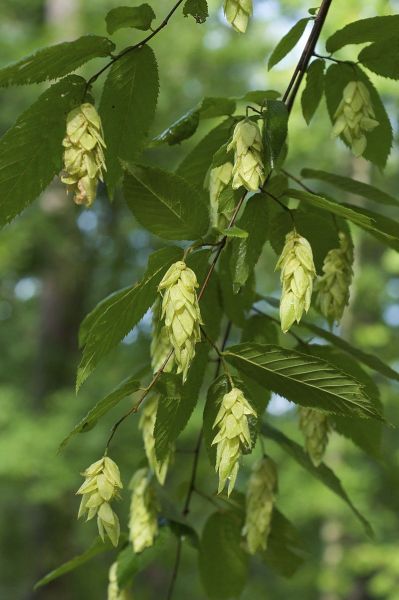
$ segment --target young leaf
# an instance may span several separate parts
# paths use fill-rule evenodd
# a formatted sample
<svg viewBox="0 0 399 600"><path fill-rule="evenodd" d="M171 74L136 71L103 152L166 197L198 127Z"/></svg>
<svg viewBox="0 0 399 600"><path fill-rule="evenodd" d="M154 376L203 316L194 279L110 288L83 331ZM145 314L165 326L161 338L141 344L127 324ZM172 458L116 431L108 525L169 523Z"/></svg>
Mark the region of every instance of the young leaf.
<svg viewBox="0 0 399 600"><path fill-rule="evenodd" d="M309 66L306 73L306 85L303 91L301 99L302 110L305 121L309 125L313 116L319 105L324 92L324 77L325 61L322 59L315 59Z"/></svg>
<svg viewBox="0 0 399 600"><path fill-rule="evenodd" d="M111 197L123 173L120 160L133 161L138 157L142 150L155 114L159 87L157 65L155 57L151 48L145 45L139 49L127 53L113 65L105 82L99 110L102 120L107 147L105 155L107 168L106 181Z"/></svg>
<svg viewBox="0 0 399 600"><path fill-rule="evenodd" d="M131 7L123 6L112 9L108 12L105 18L108 32L111 35L121 28L133 28L145 31L146 30L150 29L152 21L156 16L152 8L149 4L145 3L138 6Z"/></svg>
<svg viewBox="0 0 399 600"><path fill-rule="evenodd" d="M392 15L388 16L379 16L355 21L349 24L337 31L327 39L326 48L329 53L333 53L348 44L360 44L366 42L376 42L397 36L399 29L399 15Z"/></svg>
<svg viewBox="0 0 399 600"><path fill-rule="evenodd" d="M169 266L181 257L181 250L174 247L167 247L153 253L150 257L147 270L141 281L132 286L127 287L111 295L100 303L84 320L82 326L85 331L83 355L78 368L76 387L77 391L97 365L99 361L118 345L140 320L155 301L157 294L157 287ZM85 324L86 320L90 324L89 329Z"/></svg>
<svg viewBox="0 0 399 600"><path fill-rule="evenodd" d="M290 30L279 42L273 51L269 59L268 64L268 70L280 62L295 46L298 43L304 32L307 24L311 18L303 18L298 21Z"/></svg>
<svg viewBox="0 0 399 600"><path fill-rule="evenodd" d="M97 424L98 420L106 414L118 404L121 400L137 391L140 387L140 380L134 376L126 379L109 394L97 403L77 425L73 429L61 443L59 448L60 452L67 444L73 436L79 433L84 433L92 429Z"/></svg>
<svg viewBox="0 0 399 600"><path fill-rule="evenodd" d="M10 222L13 218L25 209L47 186L62 168L62 157L63 153L62 140L65 134L66 122L66 116L70 110L79 104L82 100L86 82L80 76L70 75L52 86L42 94L36 102L20 116L16 123L0 140L0 226Z"/></svg>
<svg viewBox="0 0 399 600"><path fill-rule="evenodd" d="M212 158L216 151L225 143L229 140L235 122L233 118L227 118L215 128L206 135L191 152L187 154L178 167L176 173L201 190L203 189L205 177L212 162Z"/></svg>
<svg viewBox="0 0 399 600"><path fill-rule="evenodd" d="M249 235L247 231L237 226L232 226L232 227L222 230L222 234L229 238L235 238L241 240L247 239Z"/></svg>
<svg viewBox="0 0 399 600"><path fill-rule="evenodd" d="M205 22L208 16L208 6L206 0L186 0L183 7L183 13L186 18L189 15L193 16L196 22L200 24Z"/></svg>
<svg viewBox="0 0 399 600"><path fill-rule="evenodd" d="M389 205L399 206L399 201L385 192L363 182L350 178L320 170L308 169L304 168L301 172L301 176L306 179L313 179L325 182L345 191L368 199L378 203Z"/></svg>
<svg viewBox="0 0 399 600"><path fill-rule="evenodd" d="M381 76L393 79L399 79L399 38L396 33L396 37L388 38L377 42L368 46L361 51L358 56L358 61L362 63L368 69Z"/></svg>
<svg viewBox="0 0 399 600"><path fill-rule="evenodd" d="M332 470L327 467L324 463L316 467L302 448L297 443L286 436L280 431L266 423L262 425L262 432L264 436L274 441L278 444L290 455L305 469L316 478L318 479L333 492L341 498L351 509L363 526L368 536L373 538L373 531L369 523L357 509L353 504L343 487L341 483Z"/></svg>
<svg viewBox="0 0 399 600"><path fill-rule="evenodd" d="M209 217L208 208L202 197L194 187L178 175L155 168L135 165L127 165L127 170L124 182L124 193L127 204L139 223L153 233L165 239L180 240L192 240L202 236L207 232L209 225Z"/></svg>
<svg viewBox="0 0 399 600"><path fill-rule="evenodd" d="M265 159L265 164L269 164L270 168L274 168L277 164L287 138L288 126L288 111L285 103L279 100L267 100L264 115L263 139L264 143Z"/></svg>
<svg viewBox="0 0 399 600"><path fill-rule="evenodd" d="M18 62L8 66L0 70L0 86L31 84L60 78L74 71L87 62L97 57L109 56L115 48L112 41L104 37L93 35L87 35L70 42L65 42L42 49Z"/></svg>
<svg viewBox="0 0 399 600"><path fill-rule="evenodd" d="M356 65L340 63L341 64L333 64L327 69L325 81L325 93L327 105L331 120L334 121L334 115L342 98L344 88L351 81L358 80L364 83L368 90L370 95L371 103L375 112L375 118L379 124L376 128L366 134L367 142L367 146L363 156L381 169L385 167L386 162L391 150L393 137L391 124L384 106L378 93L364 71ZM348 145L344 138L341 136L345 144Z"/></svg>
<svg viewBox="0 0 399 600"><path fill-rule="evenodd" d="M312 358L305 354L278 346L258 344L244 343L230 348L224 352L225 359L241 372L273 391L300 405L316 408L339 415L381 419L381 413L367 395L359 382L321 359Z"/></svg>
<svg viewBox="0 0 399 600"><path fill-rule="evenodd" d="M349 205L341 204L331 199L302 190L294 189L288 189L286 193L288 197L297 199L301 201L307 202L313 206L329 212L343 218L348 219L358 226L371 228L373 225L373 220L365 215L360 213L357 208L352 207Z"/></svg>
<svg viewBox="0 0 399 600"><path fill-rule="evenodd" d="M96 556L113 549L112 543L107 539L105 542L98 536L88 550L68 561L56 569L53 570L46 575L37 582L34 587L35 590L46 585L65 574L70 572L83 565Z"/></svg>
<svg viewBox="0 0 399 600"><path fill-rule="evenodd" d="M169 145L175 145L192 136L196 131L198 127L200 116L199 110L193 109L185 114L152 140L152 145L160 145L166 143Z"/></svg>
<svg viewBox="0 0 399 600"><path fill-rule="evenodd" d="M238 226L248 234L244 237L233 240L231 244L231 252L230 265L232 273L233 287L234 292L237 293L246 282L253 270L260 257L263 247L268 238L269 230L269 203L264 194L256 194L248 200L243 214L238 222Z"/></svg>
<svg viewBox="0 0 399 600"><path fill-rule="evenodd" d="M272 517L271 528L266 551L262 552L262 560L272 569L284 577L292 577L302 564L308 555L305 549L297 531L293 524L278 510L274 507Z"/></svg>
<svg viewBox="0 0 399 600"><path fill-rule="evenodd" d="M241 594L248 577L248 556L242 547L241 531L242 527L242 520L235 511L214 512L206 522L201 539L199 554L199 568L202 582L209 599L228 600Z"/></svg>

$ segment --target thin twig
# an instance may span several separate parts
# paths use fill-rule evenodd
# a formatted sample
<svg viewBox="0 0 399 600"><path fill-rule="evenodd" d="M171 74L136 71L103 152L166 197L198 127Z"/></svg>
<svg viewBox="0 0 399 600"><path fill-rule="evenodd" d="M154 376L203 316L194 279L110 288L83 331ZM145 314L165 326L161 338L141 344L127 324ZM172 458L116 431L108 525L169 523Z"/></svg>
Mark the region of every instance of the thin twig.
<svg viewBox="0 0 399 600"><path fill-rule="evenodd" d="M177 545L175 558L173 570L171 579L167 594L166 600L171 600L172 598L178 573L179 571L181 555L182 545L182 537L179 537L177 541Z"/></svg>

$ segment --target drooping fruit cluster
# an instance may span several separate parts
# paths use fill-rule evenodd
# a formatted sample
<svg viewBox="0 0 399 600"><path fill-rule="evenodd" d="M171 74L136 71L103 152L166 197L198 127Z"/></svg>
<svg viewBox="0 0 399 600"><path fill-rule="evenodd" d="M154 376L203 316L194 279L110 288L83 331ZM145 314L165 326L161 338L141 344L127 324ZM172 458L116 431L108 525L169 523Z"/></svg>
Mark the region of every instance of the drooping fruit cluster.
<svg viewBox="0 0 399 600"><path fill-rule="evenodd" d="M232 172L233 176L232 185L233 189L237 189L243 185L248 191L256 191L263 185L265 178L263 163L261 155L262 149L262 139L260 130L258 124L248 119L243 119L237 123L234 130L232 139L227 147L227 151L234 150L234 164Z"/></svg>
<svg viewBox="0 0 399 600"><path fill-rule="evenodd" d="M314 465L319 466L322 461L328 442L328 437L330 429L327 415L323 412L319 410L306 407L300 407L299 412L299 426L304 436L306 452Z"/></svg>
<svg viewBox="0 0 399 600"><path fill-rule="evenodd" d="M159 400L159 396L155 395L146 401L146 405L142 408L139 423L139 428L142 431L144 446L148 462L150 467L155 474L160 484L164 484L171 455L167 456L161 465L157 459L155 449L155 442L154 431Z"/></svg>
<svg viewBox="0 0 399 600"><path fill-rule="evenodd" d="M159 507L155 491L151 482L149 470L145 468L139 470L134 474L129 486L132 491L130 508L129 529L129 537L135 553L141 553L144 549L152 546L158 533L158 513Z"/></svg>
<svg viewBox="0 0 399 600"><path fill-rule="evenodd" d="M227 20L237 32L243 33L247 30L248 23L253 11L253 5L252 0L225 0L224 7L224 12Z"/></svg>

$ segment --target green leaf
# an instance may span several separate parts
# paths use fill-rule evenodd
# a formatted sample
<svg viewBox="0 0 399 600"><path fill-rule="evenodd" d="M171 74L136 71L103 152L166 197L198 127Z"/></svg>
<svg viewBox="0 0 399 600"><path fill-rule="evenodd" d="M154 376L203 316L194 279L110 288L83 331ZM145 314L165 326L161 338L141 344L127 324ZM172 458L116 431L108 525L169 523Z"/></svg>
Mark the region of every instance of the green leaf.
<svg viewBox="0 0 399 600"><path fill-rule="evenodd" d="M111 197L122 175L122 167L119 160L132 161L137 159L144 146L154 117L157 101L159 86L157 65L154 53L151 48L146 45L132 52L128 52L113 65L105 82L99 109L102 120L107 147L105 155L107 168L106 181Z"/></svg>
<svg viewBox="0 0 399 600"><path fill-rule="evenodd" d="M62 141L65 134L65 127L66 117L69 111L81 103L86 83L81 77L70 75L52 86L42 94L36 102L20 116L14 126L6 132L0 141L0 226L8 223L34 201L60 171L62 167L62 158L63 152Z"/></svg>
<svg viewBox="0 0 399 600"><path fill-rule="evenodd" d="M223 235L224 235L229 238L234 238L238 239L243 240L248 238L248 232L243 229L242 229L237 226L232 226L232 227L222 230Z"/></svg>
<svg viewBox="0 0 399 600"><path fill-rule="evenodd" d="M248 575L248 557L243 548L241 536L242 521L235 511L214 512L208 519L204 527L199 552L199 567L202 583L209 598L229 600L240 595L246 583Z"/></svg>
<svg viewBox="0 0 399 600"><path fill-rule="evenodd" d="M364 227L372 227L373 221L371 217L368 217L360 212L357 207L355 208L349 205L341 204L331 199L303 190L293 189L287 189L286 194L288 197L297 199L301 201L307 202L316 207L329 212L343 218L348 219L357 225Z"/></svg>
<svg viewBox="0 0 399 600"><path fill-rule="evenodd" d="M145 31L151 28L151 23L156 16L152 8L149 4L145 3L138 6L132 7L123 6L112 9L108 12L105 18L108 32L111 35L121 28L133 28Z"/></svg>
<svg viewBox="0 0 399 600"><path fill-rule="evenodd" d="M382 204L399 206L399 201L385 192L363 182L350 178L320 170L308 169L302 169L301 174L305 179L314 179L325 182L345 191Z"/></svg>
<svg viewBox="0 0 399 600"><path fill-rule="evenodd" d="M155 442L155 449L158 460L162 463L179 436L186 426L198 401L199 393L207 364L207 360L209 349L207 343L197 344L195 357L189 371L187 380L183 386L181 375L166 373L162 375L158 387L160 394L154 432Z"/></svg>
<svg viewBox="0 0 399 600"><path fill-rule="evenodd" d="M183 14L186 18L189 15L193 16L195 20L199 25L205 22L208 16L208 6L206 0L186 0L183 7Z"/></svg>
<svg viewBox="0 0 399 600"><path fill-rule="evenodd" d="M305 549L297 531L293 524L278 510L274 507L272 517L271 528L266 551L262 552L262 559L269 567L284 577L292 577L302 564L308 555Z"/></svg>
<svg viewBox="0 0 399 600"><path fill-rule="evenodd" d="M398 35L399 27L399 15L392 15L390 16L379 16L355 21L349 24L337 31L327 39L326 48L330 54L349 44L358 44L366 42L378 42Z"/></svg>
<svg viewBox="0 0 399 600"><path fill-rule="evenodd" d="M285 103L279 100L267 100L264 114L263 141L264 141L265 163L274 168L277 164L287 138L288 126L288 111Z"/></svg>
<svg viewBox="0 0 399 600"><path fill-rule="evenodd" d="M252 90L240 97L237 97L237 100L245 102L253 102L263 107L267 99L275 100L282 96L280 92L273 90Z"/></svg>
<svg viewBox="0 0 399 600"><path fill-rule="evenodd" d="M153 253L150 257L147 270L141 281L112 294L98 305L85 319L82 324L85 333L83 337L84 345L83 355L78 368L76 387L77 391L97 365L99 361L118 345L140 320L155 301L157 294L157 287L169 266L181 257L181 250L174 247L167 247Z"/></svg>
<svg viewBox="0 0 399 600"><path fill-rule="evenodd" d="M18 62L8 66L0 70L0 86L31 84L60 78L74 71L87 62L97 57L109 56L116 47L108 38L94 35L87 35L73 41L62 43L42 49Z"/></svg>
<svg viewBox="0 0 399 600"><path fill-rule="evenodd" d="M200 113L200 118L203 119L213 118L221 116L233 114L236 108L236 103L234 99L222 97L206 97L198 104L198 109Z"/></svg>
<svg viewBox="0 0 399 600"><path fill-rule="evenodd" d="M237 293L245 284L259 259L264 245L268 238L269 230L269 204L267 199L264 194L256 194L247 201L244 212L238 222L239 227L248 233L244 239L237 239L232 242L230 265L232 273L233 287L234 292Z"/></svg>
<svg viewBox="0 0 399 600"><path fill-rule="evenodd" d="M124 193L128 206L139 223L153 233L165 239L180 240L192 240L202 236L207 232L209 225L209 215L207 206L195 188L180 176L157 168L133 165L126 165L128 169L125 176L124 185Z"/></svg>
<svg viewBox="0 0 399 600"><path fill-rule="evenodd" d="M98 536L88 550L68 561L58 568L53 570L43 577L35 584L34 589L37 589L44 586L53 581L61 576L70 572L83 565L96 556L113 549L113 547L110 541L103 542Z"/></svg>
<svg viewBox="0 0 399 600"><path fill-rule="evenodd" d="M312 248L315 266L318 273L322 273L323 262L328 251L339 246L338 232L330 215L323 211L316 209L311 206L304 206L297 210L293 210L292 213L297 231L308 240ZM286 235L293 229L293 221L288 212L276 206L274 207L275 215L271 220L270 229L270 242L273 249L279 257L284 247Z"/></svg>
<svg viewBox="0 0 399 600"><path fill-rule="evenodd" d="M290 30L279 42L273 51L269 59L268 64L268 70L269 70L283 59L296 45L298 43L304 32L307 24L311 18L303 18L298 21Z"/></svg>
<svg viewBox="0 0 399 600"><path fill-rule="evenodd" d="M395 37L385 39L368 46L361 51L358 56L358 61L362 63L368 69L381 76L393 79L399 79L399 38L397 33Z"/></svg>
<svg viewBox="0 0 399 600"><path fill-rule="evenodd" d="M260 384L297 404L318 408L327 412L340 415L382 419L380 412L366 394L361 384L357 381L323 360L316 358L312 358L305 354L273 345L245 343L231 347L223 353L227 361L248 377L252 378Z"/></svg>
<svg viewBox="0 0 399 600"><path fill-rule="evenodd" d="M279 431L266 423L262 425L262 432L265 437L273 440L278 444L307 471L320 481L343 500L351 509L363 526L368 536L373 537L373 532L369 523L353 504L341 483L332 470L322 463L318 467L314 466L312 462L302 447Z"/></svg>
<svg viewBox="0 0 399 600"><path fill-rule="evenodd" d="M215 128L210 131L193 149L190 153L188 153L177 168L176 173L201 190L203 189L205 177L212 162L213 154L230 138L235 121L231 118L227 118Z"/></svg>
<svg viewBox="0 0 399 600"><path fill-rule="evenodd" d="M241 342L250 342L262 344L278 344L279 334L277 326L267 315L253 315L246 321L242 331Z"/></svg>
<svg viewBox="0 0 399 600"><path fill-rule="evenodd" d="M324 77L325 61L322 59L315 59L309 66L306 73L306 85L302 93L301 102L303 115L308 125L309 125L321 101L324 91Z"/></svg>
<svg viewBox="0 0 399 600"><path fill-rule="evenodd" d="M124 589L136 575L142 571L168 550L172 536L169 527L164 526L160 528L158 536L156 537L153 545L138 554L134 553L130 542L119 554L117 560L117 576L119 589Z"/></svg>
<svg viewBox="0 0 399 600"><path fill-rule="evenodd" d="M224 250L220 259L219 266L219 273L222 302L225 312L231 321L240 327L244 325L246 312L250 310L255 299L255 281L253 272L249 274L247 281L241 287L237 293L233 286L232 269L232 258L233 244L229 244Z"/></svg>
<svg viewBox="0 0 399 600"><path fill-rule="evenodd" d="M349 438L363 450L375 458L380 458L382 432L382 423L378 421L372 421L364 419L332 415L328 418L333 424L336 431L342 435ZM367 395L374 404L377 410L382 412L382 405L379 396L379 392L378 388L370 376L359 366L358 362L344 353L333 347L325 345L309 344L306 349L306 353L316 357L322 358L357 380L363 385Z"/></svg>
<svg viewBox="0 0 399 600"><path fill-rule="evenodd" d="M374 130L365 134L367 139L367 146L363 156L381 169L385 167L386 162L391 150L393 137L391 124L384 106L378 93L364 71L356 65L340 63L341 64L333 64L327 69L325 81L325 93L329 115L332 121L334 120L334 115L342 98L343 90L350 81L358 80L363 82L369 91L372 105L375 112L375 117L379 124ZM348 147L348 144L341 135L341 138Z"/></svg>
<svg viewBox="0 0 399 600"><path fill-rule="evenodd" d="M371 220L371 225L358 223L358 225L368 232L381 242L398 251L399 251L399 231L397 221L383 215L374 212L362 207L356 207L356 210L360 217L364 217ZM343 203L343 207L350 208L350 205Z"/></svg>
<svg viewBox="0 0 399 600"><path fill-rule="evenodd" d="M198 109L192 109L176 121L165 130L153 139L152 145L160 145L166 143L169 145L175 145L192 136L196 131L198 127L200 116Z"/></svg>
<svg viewBox="0 0 399 600"><path fill-rule="evenodd" d="M118 404L121 400L137 391L140 387L140 381L133 376L126 379L109 394L99 401L95 405L77 425L73 429L63 441L60 445L59 450L60 451L64 448L73 436L79 433L84 433L92 429L97 424L98 420L106 414Z"/></svg>

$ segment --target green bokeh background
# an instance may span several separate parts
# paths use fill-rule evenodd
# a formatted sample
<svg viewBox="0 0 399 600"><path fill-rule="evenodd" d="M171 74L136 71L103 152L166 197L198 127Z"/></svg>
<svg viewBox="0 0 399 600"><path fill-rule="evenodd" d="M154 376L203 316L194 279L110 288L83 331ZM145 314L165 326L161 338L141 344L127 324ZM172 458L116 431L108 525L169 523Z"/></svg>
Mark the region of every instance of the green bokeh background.
<svg viewBox="0 0 399 600"><path fill-rule="evenodd" d="M56 454L59 442L96 401L148 360L150 320L145 320L90 378L77 397L74 392L74 375L78 361L77 332L82 317L105 295L138 279L145 268L148 254L163 243L138 227L119 196L111 206L103 191L91 211L73 206L57 181L0 235L0 456L0 539L2 559L0 565L0 598L76 600L106 598L107 570L114 558L110 552L35 593L32 586L43 574L88 547L95 536L95 525L76 522L78 501L73 492L81 483L79 472L101 455L109 428L130 402L126 400L87 434L74 439L62 454ZM376 541L368 540L347 507L271 444L268 449L279 465L280 483L278 505L299 530L309 551L309 562L290 580L282 579L256 561L252 564L249 585L241 597L246 600L301 598L308 600L399 600L399 478L398 469L399 443L395 429L385 428L381 462L370 459L344 439L333 433L325 461L337 472L357 506L369 517L376 531ZM241 96L250 89L285 89L300 49L293 51L273 72L267 72L267 58L276 42L311 7L298 0L255 0L255 16L245 36L239 36L225 24L219 3L211 0L209 20L201 26L178 13L152 44L159 61L161 90L153 134L158 133L205 95ZM342 325L342 336L399 368L399 256L355 229L356 257L355 280L350 307ZM121 2L110 0L2 0L0 7L0 67L45 45L91 32L105 36L104 13ZM290 123L288 168L297 175L302 167L320 168L369 181L396 196L399 188L398 149L393 150L384 175L361 159L355 161L341 143L330 139L330 125L323 103L308 129L297 102ZM324 38L346 23L364 17L398 12L399 1L336 2L332 6L324 32ZM145 600L165 597L175 551L172 542L169 550L134 582L134 598ZM144 456L134 416L119 430L112 454L127 481ZM4 132L46 86L38 85L0 90L0 132ZM185 545L175 599L199 600L205 597L198 576L195 550ZM206 122L193 139L173 148L159 148L146 154L147 159L171 169L213 123ZM168 494L181 506L191 467L190 454L180 452L168 485ZM269 409L270 420L300 442L293 406L274 396ZM278 292L274 254L268 245L257 268L259 291L270 293ZM398 128L398 83L372 77L386 104L396 135ZM390 422L399 424L398 386L376 376ZM192 449L201 420L201 402L179 443L179 450ZM201 456L199 480L203 489L213 493L217 480L204 452ZM191 521L200 529L211 507L195 496ZM119 48L143 37L140 32L124 30L114 36ZM152 3L159 20L169 10L171 2L157 0ZM103 64L98 59L80 71L88 76ZM355 58L356 47L349 47L340 53L343 58ZM126 520L127 492L117 511ZM238 483L245 489L247 458ZM385 213L397 219L393 210Z"/></svg>

